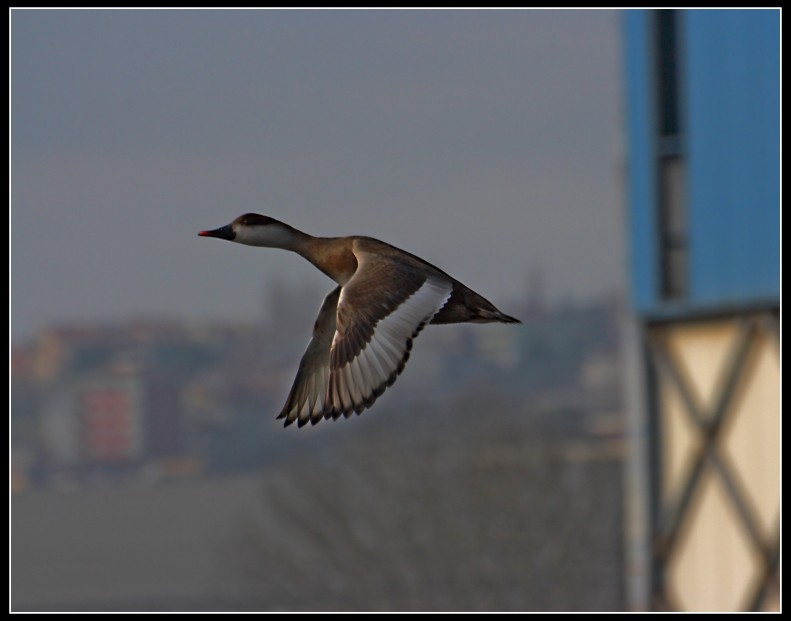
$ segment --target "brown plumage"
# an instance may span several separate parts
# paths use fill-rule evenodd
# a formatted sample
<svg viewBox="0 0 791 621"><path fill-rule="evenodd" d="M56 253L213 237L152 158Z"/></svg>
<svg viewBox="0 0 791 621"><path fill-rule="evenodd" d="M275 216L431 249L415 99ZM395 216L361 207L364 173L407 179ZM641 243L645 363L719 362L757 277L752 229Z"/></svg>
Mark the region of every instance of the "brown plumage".
<svg viewBox="0 0 791 621"><path fill-rule="evenodd" d="M517 319L503 313L487 300L441 270L416 256L373 238L360 236L328 238L313 237L269 217L256 214L244 214L225 227L199 232L200 236L215 237L248 245L281 248L297 252L339 284L326 296L315 323L312 338L301 361L294 384L279 417L288 425L296 421L300 427L309 422L315 424L323 418L347 417L369 408L386 389L394 383L409 358L413 340L427 324L474 322L522 323Z"/></svg>

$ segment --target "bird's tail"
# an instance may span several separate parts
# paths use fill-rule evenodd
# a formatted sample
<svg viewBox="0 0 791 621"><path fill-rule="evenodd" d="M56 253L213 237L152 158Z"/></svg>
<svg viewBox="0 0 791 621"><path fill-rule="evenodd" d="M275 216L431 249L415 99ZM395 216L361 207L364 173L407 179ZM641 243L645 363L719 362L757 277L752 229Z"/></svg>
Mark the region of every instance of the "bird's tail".
<svg viewBox="0 0 791 621"><path fill-rule="evenodd" d="M491 309L487 308L477 308L476 311L478 316L472 321L481 322L496 322L512 324L522 324L521 320L506 314L493 307Z"/></svg>

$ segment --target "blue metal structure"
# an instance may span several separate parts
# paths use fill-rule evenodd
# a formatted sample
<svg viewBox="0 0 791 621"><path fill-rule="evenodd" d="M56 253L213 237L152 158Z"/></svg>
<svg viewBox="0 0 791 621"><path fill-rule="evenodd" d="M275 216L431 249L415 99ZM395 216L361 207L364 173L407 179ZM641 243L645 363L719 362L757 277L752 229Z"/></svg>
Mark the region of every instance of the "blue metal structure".
<svg viewBox="0 0 791 621"><path fill-rule="evenodd" d="M630 325L634 359L627 385L637 386L631 416L631 434L635 449L630 460L632 505L637 507L631 531L640 533L633 545L637 579L632 582L632 607L659 610L681 610L707 606L721 610L771 610L779 596L779 518L772 502L779 497L779 444L774 444L775 426L779 431L779 331L781 243L780 162L780 11L775 9L739 10L633 10L623 13L627 164L626 187L631 294L634 320ZM745 571L740 581L727 582L739 549L752 562L735 564ZM730 529L728 538L711 544L705 535L724 523ZM740 446L755 448L759 455L741 453L735 458Z"/></svg>
<svg viewBox="0 0 791 621"><path fill-rule="evenodd" d="M629 233L631 248L631 287L634 307L643 316L714 310L718 306L779 305L780 263L780 15L778 10L679 10L678 43L679 54L678 91L680 131L676 134L675 152L683 159L684 177L683 201L685 206L686 284L684 294L668 299L661 292L660 214L657 160L667 147L657 129L661 102L657 96L656 30L653 25L654 11L635 10L624 13L624 58L627 112L627 141Z"/></svg>

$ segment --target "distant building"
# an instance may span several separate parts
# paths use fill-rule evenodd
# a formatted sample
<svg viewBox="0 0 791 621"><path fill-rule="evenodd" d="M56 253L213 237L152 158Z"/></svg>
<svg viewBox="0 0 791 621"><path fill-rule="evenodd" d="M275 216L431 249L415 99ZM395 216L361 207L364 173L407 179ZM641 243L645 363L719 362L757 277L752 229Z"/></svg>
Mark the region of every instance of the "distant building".
<svg viewBox="0 0 791 621"><path fill-rule="evenodd" d="M45 483L59 477L72 481L93 473L132 473L146 467L168 466L182 459L186 451L184 407L181 394L195 367L200 368L212 359L212 345L196 340L186 330L171 323L131 321L125 324L108 326L96 325L69 326L47 329L28 345L15 347L12 368L13 395L11 413L14 448L19 458L12 463L17 491L35 482Z"/></svg>
<svg viewBox="0 0 791 621"><path fill-rule="evenodd" d="M142 372L115 373L103 371L91 373L81 378L65 382L51 391L42 412L40 424L46 467L54 471L84 471L93 469L120 470L139 468L146 461L178 457L183 449L181 411L177 386L165 384L152 375Z"/></svg>
<svg viewBox="0 0 791 621"><path fill-rule="evenodd" d="M631 274L632 330L631 425L636 448L631 463L630 525L631 605L637 609L703 611L778 610L779 604L780 426L779 308L780 295L780 10L628 10L623 19L627 156L626 193Z"/></svg>
<svg viewBox="0 0 791 621"><path fill-rule="evenodd" d="M70 486L118 477L141 477L151 480L241 469L258 465L267 453L261 450L264 426L271 422L261 412L277 411L273 401L292 379L293 369L282 366L281 359L290 350L296 358L304 343L292 348L293 341L277 333L265 333L259 326L186 324L172 321L134 319L121 323L68 325L49 328L28 343L12 348L12 479L14 492L47 485Z"/></svg>

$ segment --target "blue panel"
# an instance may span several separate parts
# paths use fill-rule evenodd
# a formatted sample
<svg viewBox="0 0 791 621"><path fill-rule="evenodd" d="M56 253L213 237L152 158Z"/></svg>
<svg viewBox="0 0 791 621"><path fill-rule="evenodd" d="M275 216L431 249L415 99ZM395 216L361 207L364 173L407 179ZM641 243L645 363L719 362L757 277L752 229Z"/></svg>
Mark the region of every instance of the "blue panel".
<svg viewBox="0 0 791 621"><path fill-rule="evenodd" d="M779 12L774 10L685 11L683 16L684 32L686 118L688 169L687 181L689 205L691 302L695 305L709 305L724 302L747 302L762 298L779 298L780 271L780 128L779 123L780 35Z"/></svg>
<svg viewBox="0 0 791 621"><path fill-rule="evenodd" d="M652 86L651 61L650 12L643 10L630 10L624 12L623 27L623 58L626 104L627 147L626 195L628 220L630 273L632 302L639 311L646 311L655 303L658 271L657 266L655 184L654 166Z"/></svg>

